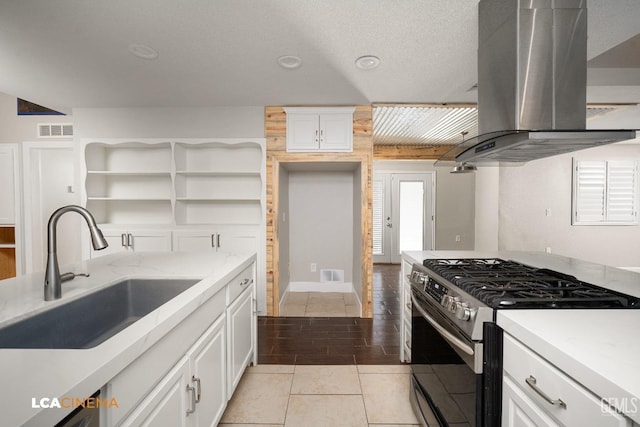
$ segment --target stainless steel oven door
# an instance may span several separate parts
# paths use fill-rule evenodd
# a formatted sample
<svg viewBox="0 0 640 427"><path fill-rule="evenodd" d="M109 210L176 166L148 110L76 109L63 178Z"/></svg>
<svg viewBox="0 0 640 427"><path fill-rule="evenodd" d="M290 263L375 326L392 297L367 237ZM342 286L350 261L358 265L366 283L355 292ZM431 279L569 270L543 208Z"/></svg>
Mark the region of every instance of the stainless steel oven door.
<svg viewBox="0 0 640 427"><path fill-rule="evenodd" d="M416 415L423 426L479 426L482 409L482 361L483 353L482 344L470 340L440 313L437 307L416 291L412 289L412 340L411 351L412 380L411 401Z"/></svg>

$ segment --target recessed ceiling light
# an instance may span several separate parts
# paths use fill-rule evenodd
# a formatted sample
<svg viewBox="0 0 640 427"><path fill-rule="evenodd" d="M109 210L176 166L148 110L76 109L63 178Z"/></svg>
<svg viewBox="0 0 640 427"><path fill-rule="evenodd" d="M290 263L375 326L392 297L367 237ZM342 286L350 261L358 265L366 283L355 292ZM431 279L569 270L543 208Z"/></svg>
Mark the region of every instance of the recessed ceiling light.
<svg viewBox="0 0 640 427"><path fill-rule="evenodd" d="M292 55L286 55L278 58L277 61L280 66L286 69L296 69L301 67L302 65L302 60L300 57Z"/></svg>
<svg viewBox="0 0 640 427"><path fill-rule="evenodd" d="M370 70L376 68L380 64L380 60L377 56L368 55L367 56L363 56L356 59L355 62L356 67L363 70Z"/></svg>
<svg viewBox="0 0 640 427"><path fill-rule="evenodd" d="M134 55L138 57L143 59L152 60L157 58L159 54L156 50L148 46L141 44L130 44L128 47L128 51Z"/></svg>

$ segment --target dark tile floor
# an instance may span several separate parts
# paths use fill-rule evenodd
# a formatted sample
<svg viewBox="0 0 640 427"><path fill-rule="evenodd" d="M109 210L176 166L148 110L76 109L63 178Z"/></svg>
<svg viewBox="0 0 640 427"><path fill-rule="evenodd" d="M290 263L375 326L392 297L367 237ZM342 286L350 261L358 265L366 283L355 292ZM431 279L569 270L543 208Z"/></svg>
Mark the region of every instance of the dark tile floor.
<svg viewBox="0 0 640 427"><path fill-rule="evenodd" d="M374 265L373 282L373 295L374 307L373 318L369 319L340 317L260 317L258 321L258 364L399 364L399 341L401 316L400 297L400 265Z"/></svg>

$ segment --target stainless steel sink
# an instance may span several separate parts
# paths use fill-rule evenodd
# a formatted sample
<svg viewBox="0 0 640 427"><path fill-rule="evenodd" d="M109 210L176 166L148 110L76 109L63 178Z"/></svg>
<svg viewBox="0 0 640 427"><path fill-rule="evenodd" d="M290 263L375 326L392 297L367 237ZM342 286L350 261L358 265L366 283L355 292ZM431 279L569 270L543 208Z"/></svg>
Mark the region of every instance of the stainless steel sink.
<svg viewBox="0 0 640 427"><path fill-rule="evenodd" d="M0 348L65 349L83 349L95 347L120 332L163 304L197 283L200 279L129 279L100 290L91 294L12 324L0 329Z"/></svg>

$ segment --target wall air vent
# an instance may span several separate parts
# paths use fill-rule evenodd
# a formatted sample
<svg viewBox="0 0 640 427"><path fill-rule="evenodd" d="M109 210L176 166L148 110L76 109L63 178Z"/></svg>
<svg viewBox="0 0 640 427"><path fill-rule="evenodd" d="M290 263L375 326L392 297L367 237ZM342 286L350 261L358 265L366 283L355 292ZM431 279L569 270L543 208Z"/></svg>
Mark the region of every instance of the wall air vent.
<svg viewBox="0 0 640 427"><path fill-rule="evenodd" d="M69 138L73 137L73 123L38 123L37 126L37 131L38 137L43 138Z"/></svg>

